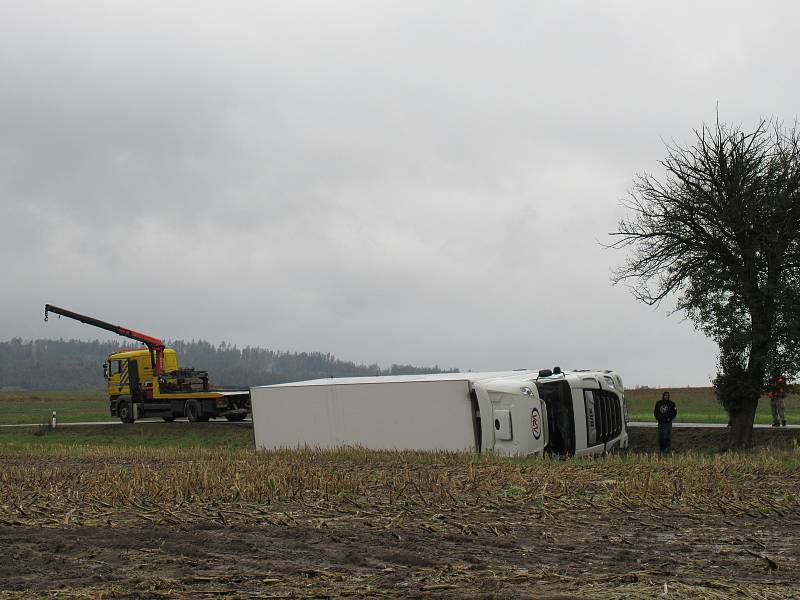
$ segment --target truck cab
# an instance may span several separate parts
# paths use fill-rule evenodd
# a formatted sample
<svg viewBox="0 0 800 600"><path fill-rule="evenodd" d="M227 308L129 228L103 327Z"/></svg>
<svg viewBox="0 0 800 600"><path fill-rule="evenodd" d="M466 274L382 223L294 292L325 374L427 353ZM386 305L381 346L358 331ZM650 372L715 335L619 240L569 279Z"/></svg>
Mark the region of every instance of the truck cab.
<svg viewBox="0 0 800 600"><path fill-rule="evenodd" d="M614 371L586 371L580 370L565 372L555 369L546 371L534 383L546 409L547 415L549 440L547 453L560 456L577 456L603 453L615 448L626 448L628 444L627 421L627 409L624 397L624 389L621 377Z"/></svg>
<svg viewBox="0 0 800 600"><path fill-rule="evenodd" d="M481 443L478 447L509 455L550 455L560 457L602 454L615 448L626 448L628 444L627 423L627 411L624 398L624 389L621 377L615 371L579 371L563 372L558 367L537 372L529 371L514 375L474 381L472 385L481 415L488 414L475 425L481 432Z"/></svg>
<svg viewBox="0 0 800 600"><path fill-rule="evenodd" d="M110 397L131 394L129 366L131 362L137 366L138 381L145 387L152 386L154 381L151 354L147 348L140 348L136 349L127 349L111 354L104 365L104 372L107 382L107 390ZM172 349L164 349L165 371L173 372L178 370L178 362L176 352Z"/></svg>

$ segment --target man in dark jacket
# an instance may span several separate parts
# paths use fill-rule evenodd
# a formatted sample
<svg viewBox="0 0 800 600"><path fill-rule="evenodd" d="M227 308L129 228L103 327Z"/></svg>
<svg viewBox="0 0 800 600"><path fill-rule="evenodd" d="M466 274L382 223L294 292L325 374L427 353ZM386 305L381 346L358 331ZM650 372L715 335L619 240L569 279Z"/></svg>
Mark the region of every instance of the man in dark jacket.
<svg viewBox="0 0 800 600"><path fill-rule="evenodd" d="M658 442L661 454L666 454L670 452L671 446L672 422L677 414L677 409L675 403L671 401L669 390L662 393L662 399L655 404L654 411L654 415L658 423Z"/></svg>

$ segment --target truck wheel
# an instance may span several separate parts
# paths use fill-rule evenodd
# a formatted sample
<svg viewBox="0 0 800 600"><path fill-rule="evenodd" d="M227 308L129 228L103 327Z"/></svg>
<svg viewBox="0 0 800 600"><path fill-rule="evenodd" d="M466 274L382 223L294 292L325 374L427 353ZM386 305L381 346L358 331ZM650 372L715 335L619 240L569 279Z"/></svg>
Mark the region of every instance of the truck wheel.
<svg viewBox="0 0 800 600"><path fill-rule="evenodd" d="M161 418L166 422L172 422L176 419L175 418L174 416L166 416Z"/></svg>
<svg viewBox="0 0 800 600"><path fill-rule="evenodd" d="M245 419L245 415L228 415L227 414L226 419L231 422L240 422L244 420Z"/></svg>
<svg viewBox="0 0 800 600"><path fill-rule="evenodd" d="M201 410L199 404L193 400L188 400L185 405L185 414L189 422L196 422L201 421Z"/></svg>
<svg viewBox="0 0 800 600"><path fill-rule="evenodd" d="M135 421L133 411L132 402L124 401L119 403L117 407L117 413L120 419L124 423L132 423Z"/></svg>

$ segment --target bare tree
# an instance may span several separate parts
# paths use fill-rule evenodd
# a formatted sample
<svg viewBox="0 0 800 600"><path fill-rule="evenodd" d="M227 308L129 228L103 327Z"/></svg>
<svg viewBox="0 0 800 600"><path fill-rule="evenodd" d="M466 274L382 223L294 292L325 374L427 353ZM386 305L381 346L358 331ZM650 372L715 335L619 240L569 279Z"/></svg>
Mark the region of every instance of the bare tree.
<svg viewBox="0 0 800 600"><path fill-rule="evenodd" d="M638 174L625 205L632 214L620 221L611 247L630 249L627 261L614 271L613 282L630 282L636 299L655 306L672 294L677 298L677 307L719 345L718 373L714 383L717 395L730 416L729 448L749 448L757 404L771 374L778 373L793 379L800 369L800 134L796 126L788 129L775 120L762 120L752 133L717 122L698 129L692 146L669 145L662 165L667 173L661 180L649 174Z"/></svg>

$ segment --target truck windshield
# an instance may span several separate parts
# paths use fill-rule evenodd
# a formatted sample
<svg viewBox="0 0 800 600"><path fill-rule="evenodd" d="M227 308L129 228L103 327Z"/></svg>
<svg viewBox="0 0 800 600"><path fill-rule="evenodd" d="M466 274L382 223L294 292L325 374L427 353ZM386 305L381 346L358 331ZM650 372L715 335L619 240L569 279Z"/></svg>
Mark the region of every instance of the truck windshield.
<svg viewBox="0 0 800 600"><path fill-rule="evenodd" d="M575 451L575 437L574 416L571 389L567 381L554 381L544 383L536 382L539 395L546 406L549 438L549 444L545 450L552 454L561 456L572 455Z"/></svg>

